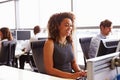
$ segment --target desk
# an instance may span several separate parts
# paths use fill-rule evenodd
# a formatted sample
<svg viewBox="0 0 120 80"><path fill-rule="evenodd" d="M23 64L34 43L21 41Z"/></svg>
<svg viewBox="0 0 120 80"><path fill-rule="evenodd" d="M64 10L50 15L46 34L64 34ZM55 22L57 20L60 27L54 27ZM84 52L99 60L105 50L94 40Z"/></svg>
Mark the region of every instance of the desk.
<svg viewBox="0 0 120 80"><path fill-rule="evenodd" d="M25 70L15 68L6 66L0 66L0 80L74 80L72 79L66 79L52 76L44 74L33 72Z"/></svg>

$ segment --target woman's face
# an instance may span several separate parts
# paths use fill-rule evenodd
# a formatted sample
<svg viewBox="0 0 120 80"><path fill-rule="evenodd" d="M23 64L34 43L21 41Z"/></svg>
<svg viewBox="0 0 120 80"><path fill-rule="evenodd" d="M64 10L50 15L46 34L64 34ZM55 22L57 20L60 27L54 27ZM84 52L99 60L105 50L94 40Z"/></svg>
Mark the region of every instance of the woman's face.
<svg viewBox="0 0 120 80"><path fill-rule="evenodd" d="M67 18L63 19L63 20L60 25L59 27L59 31L61 36L69 36L71 33L73 25L71 19Z"/></svg>

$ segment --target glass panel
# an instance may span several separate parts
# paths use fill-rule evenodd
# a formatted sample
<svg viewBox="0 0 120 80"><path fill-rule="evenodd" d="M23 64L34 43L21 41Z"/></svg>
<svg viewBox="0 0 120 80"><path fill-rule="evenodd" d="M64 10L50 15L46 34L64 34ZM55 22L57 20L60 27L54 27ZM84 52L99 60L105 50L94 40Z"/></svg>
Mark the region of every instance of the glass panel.
<svg viewBox="0 0 120 80"><path fill-rule="evenodd" d="M70 11L71 11L71 0L40 0L40 21L41 27L46 27L47 25L48 20L52 14L59 12Z"/></svg>
<svg viewBox="0 0 120 80"><path fill-rule="evenodd" d="M74 11L76 15L77 19L77 26L81 27L80 26L84 27L89 26L98 26L101 21L105 19L108 19L112 21L113 23L113 25L120 25L120 17L119 19L120 15L120 10L118 10L118 9L120 5L119 4L119 0L73 0L74 2L73 6L74 5L73 9L74 7Z"/></svg>
<svg viewBox="0 0 120 80"><path fill-rule="evenodd" d="M0 28L3 27L9 27L11 29L15 29L15 15L14 6L14 2L13 1L9 2L0 4Z"/></svg>
<svg viewBox="0 0 120 80"><path fill-rule="evenodd" d="M39 24L39 5L38 0L19 0L19 11L20 9L19 13L20 11L19 16L20 14L19 18L20 16L20 28L33 28L34 26Z"/></svg>
<svg viewBox="0 0 120 80"><path fill-rule="evenodd" d="M20 5L19 3L20 11L20 28L32 28L36 25L39 25L43 28L45 28L47 24L47 22L50 17L53 13L67 11L71 11L71 1L69 0L21 0L19 1Z"/></svg>

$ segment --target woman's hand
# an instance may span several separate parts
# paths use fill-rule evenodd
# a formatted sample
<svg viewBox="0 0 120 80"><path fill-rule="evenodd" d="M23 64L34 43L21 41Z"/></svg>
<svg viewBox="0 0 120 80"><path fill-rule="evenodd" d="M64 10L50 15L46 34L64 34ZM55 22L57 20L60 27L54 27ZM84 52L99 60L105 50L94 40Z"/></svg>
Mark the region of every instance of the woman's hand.
<svg viewBox="0 0 120 80"><path fill-rule="evenodd" d="M80 76L83 77L87 77L87 71L85 70L81 70L80 72Z"/></svg>
<svg viewBox="0 0 120 80"><path fill-rule="evenodd" d="M87 75L87 71L81 70L81 71L73 73L72 78L75 79L83 77L86 77Z"/></svg>

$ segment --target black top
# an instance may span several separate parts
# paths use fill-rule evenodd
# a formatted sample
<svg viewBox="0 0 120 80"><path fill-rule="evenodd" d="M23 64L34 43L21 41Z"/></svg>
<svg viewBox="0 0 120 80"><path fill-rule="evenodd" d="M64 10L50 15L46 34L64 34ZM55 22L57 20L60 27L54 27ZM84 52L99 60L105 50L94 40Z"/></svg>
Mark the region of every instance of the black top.
<svg viewBox="0 0 120 80"><path fill-rule="evenodd" d="M54 49L53 58L54 64L54 68L56 68L63 71L68 72L72 72L71 63L71 62L73 59L72 45L73 44L67 43L66 45L62 45L56 42L54 44Z"/></svg>

